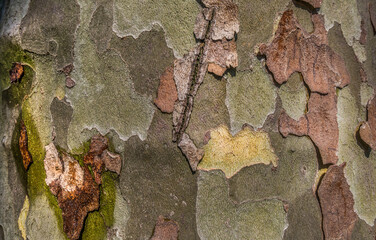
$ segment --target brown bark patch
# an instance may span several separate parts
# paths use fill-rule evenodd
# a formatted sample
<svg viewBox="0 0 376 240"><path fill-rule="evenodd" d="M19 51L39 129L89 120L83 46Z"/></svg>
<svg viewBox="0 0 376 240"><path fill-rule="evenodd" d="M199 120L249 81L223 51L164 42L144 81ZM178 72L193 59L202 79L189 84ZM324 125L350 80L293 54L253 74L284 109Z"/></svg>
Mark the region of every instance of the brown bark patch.
<svg viewBox="0 0 376 240"><path fill-rule="evenodd" d="M66 87L69 88L69 89L74 87L76 83L75 82L70 76L67 76L66 79Z"/></svg>
<svg viewBox="0 0 376 240"><path fill-rule="evenodd" d="M69 239L78 239L80 235L86 217L88 212L93 211L99 208L99 186L94 181L87 166L81 167L77 161L66 153L63 153L61 157L59 155L55 147L52 142L50 145L46 146L46 156L44 160L44 164L46 172L46 181L52 192L57 198L59 206L62 210L63 224L63 229Z"/></svg>
<svg viewBox="0 0 376 240"><path fill-rule="evenodd" d="M174 221L170 219L166 218L162 216L159 216L156 225L154 229L154 233L151 239L152 240L176 240L178 239L179 225Z"/></svg>
<svg viewBox="0 0 376 240"><path fill-rule="evenodd" d="M24 70L23 69L23 65L22 67L21 63L13 63L11 70L9 71L10 77L10 81L11 83L15 83L20 82L21 79L23 75Z"/></svg>
<svg viewBox="0 0 376 240"><path fill-rule="evenodd" d="M374 150L376 150L376 95L373 99L368 102L367 107L367 122L362 123L362 124L359 129L359 133L362 140L366 143Z"/></svg>
<svg viewBox="0 0 376 240"><path fill-rule="evenodd" d="M108 140L100 135L92 137L89 151L84 157L84 166L81 167L77 160L72 157L67 153L63 152L60 157L54 144L52 143L45 147L46 151L46 155L44 161L44 165L46 173L46 178L45 180L51 191L57 198L59 206L62 210L64 232L66 233L69 239L78 239L82 230L88 212L99 209L99 186L101 183L101 174L106 169L120 174L121 166L121 160L120 155L107 151L108 145ZM94 173L94 180L89 170L90 165Z"/></svg>
<svg viewBox="0 0 376 240"><path fill-rule="evenodd" d="M90 145L89 151L84 157L84 164L91 167L94 174L96 184L101 184L101 175L103 171L108 170L120 173L121 165L121 158L119 154L112 153L108 151L108 142L107 138L101 135L97 135L92 137Z"/></svg>
<svg viewBox="0 0 376 240"><path fill-rule="evenodd" d="M325 239L350 239L357 217L357 216L353 209L354 203L353 197L348 184L344 175L345 162L339 166L335 165L330 166L323 178L318 190L318 194L321 206L323 217L323 226L325 237Z"/></svg>
<svg viewBox="0 0 376 240"><path fill-rule="evenodd" d="M20 131L19 144L20 152L22 157L24 169L27 170L29 166L33 161L32 162L32 157L28 149L28 139L27 130L25 125L23 121L21 121L20 126Z"/></svg>
<svg viewBox="0 0 376 240"><path fill-rule="evenodd" d="M173 67L168 67L164 72L160 78L160 84L158 88L158 93L157 97L154 101L155 105L163 112L168 113L172 113L174 108L174 104L178 97L177 92L176 86L174 80L174 71Z"/></svg>
<svg viewBox="0 0 376 240"><path fill-rule="evenodd" d="M297 21L291 9L284 12L279 23L278 28L271 44L267 45L265 44L259 45L260 53L266 56L266 63L269 69L273 74L275 80L280 84L285 83L293 72L301 72L305 82L310 89L311 93L308 103L308 109L307 114L297 121L291 118L284 113L280 116L279 123L279 129L283 136L290 134L301 136L308 135L318 148L322 158L323 164L336 163L338 159L336 155L339 136L337 118L337 97L335 92L337 87L342 88L349 84L350 78L345 66L344 60L327 45L327 33L324 27L323 16L316 14L312 15L312 20L316 30L311 34L307 33L300 25Z"/></svg>
<svg viewBox="0 0 376 240"><path fill-rule="evenodd" d="M236 43L234 39L230 40L230 41L225 38L218 41L208 41L207 62L209 63L208 72L211 72L218 76L223 76L226 70L232 67L234 68L238 66L238 59L237 54Z"/></svg>

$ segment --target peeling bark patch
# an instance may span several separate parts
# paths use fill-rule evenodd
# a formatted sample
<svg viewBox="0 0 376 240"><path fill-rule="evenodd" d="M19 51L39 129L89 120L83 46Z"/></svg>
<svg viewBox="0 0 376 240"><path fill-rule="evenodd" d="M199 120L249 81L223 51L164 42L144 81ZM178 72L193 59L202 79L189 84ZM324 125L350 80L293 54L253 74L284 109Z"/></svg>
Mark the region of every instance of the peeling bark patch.
<svg viewBox="0 0 376 240"><path fill-rule="evenodd" d="M51 191L57 198L59 206L62 210L64 230L69 239L79 239L84 222L88 212L99 209L99 186L101 183L101 173L107 169L115 172L119 174L121 167L121 159L119 155L107 151L108 143L107 139L99 135L92 137L89 151L84 157L84 166L81 167L79 163L67 153L63 152L60 156L54 144L52 143L45 147L46 153L44 161L44 166L46 173L46 178L45 180ZM91 166L95 178L94 180L87 166Z"/></svg>
<svg viewBox="0 0 376 240"><path fill-rule="evenodd" d="M66 82L66 87L70 89L71 88L73 88L76 84L76 83L72 78L68 76L67 78L66 76L66 80L65 84Z"/></svg>
<svg viewBox="0 0 376 240"><path fill-rule="evenodd" d="M197 148L193 141L190 138L188 134L184 133L181 140L178 144L178 146L181 150L185 156L187 158L192 169L192 171L196 171L197 170L197 166L204 154L204 151L201 149Z"/></svg>
<svg viewBox="0 0 376 240"><path fill-rule="evenodd" d="M69 64L67 65L63 68L62 72L65 74L66 78L65 83L66 81L66 87L69 88L69 89L74 87L76 83L75 82L70 76L70 74L73 70L74 68L73 64Z"/></svg>
<svg viewBox="0 0 376 240"><path fill-rule="evenodd" d="M119 174L121 169L121 159L119 154L112 153L107 150L108 146L108 139L100 135L97 135L92 137L90 145L90 149L88 153L84 157L84 162L87 166L91 166L94 173L95 182L98 184L101 184L101 175L103 171L108 170L113 171Z"/></svg>
<svg viewBox="0 0 376 240"><path fill-rule="evenodd" d="M284 137L285 137L289 134L300 136L308 135L318 148L324 165L330 163L335 164L338 160L337 153L339 133L337 119L337 98L335 93L324 95L312 93L308 101L308 112L298 120L293 119L284 112L282 112L279 118L279 130Z"/></svg>
<svg viewBox="0 0 376 240"><path fill-rule="evenodd" d="M61 157L59 155L53 143L52 143L45 147L46 152L46 156L44 160L44 164L46 172L46 182L53 194L57 197L58 203L62 211L64 231L69 239L78 239L84 224L84 220L89 212L99 208L99 186L94 181L87 166L81 167L78 162L66 153L63 153Z"/></svg>
<svg viewBox="0 0 376 240"><path fill-rule="evenodd" d="M168 113L172 113L174 109L174 104L178 97L177 95L177 91L174 80L174 71L173 67L168 67L165 71L160 78L160 84L158 90L158 95L154 102L159 109L163 112Z"/></svg>
<svg viewBox="0 0 376 240"><path fill-rule="evenodd" d="M10 77L10 81L11 83L15 83L20 82L21 79L23 75L24 70L23 69L23 65L22 67L21 63L13 63L11 70L9 72Z"/></svg>
<svg viewBox="0 0 376 240"><path fill-rule="evenodd" d="M272 43L268 45L264 44L260 45L260 53L265 55L267 59L266 63L268 67L273 74L276 81L280 84L286 82L291 74L295 72L301 72L304 80L311 92L308 102L308 112L298 120L294 120L286 114L282 113L279 120L279 129L283 136L290 134L301 136L308 135L319 149L324 164L332 163L335 164L338 159L336 154L338 146L338 135L339 137L337 118L337 104L336 87L342 88L349 84L350 78L342 58L334 52L327 44L327 34L323 22L322 16L316 14L311 16L315 29L313 33L309 34L303 30L293 14L292 9L284 12Z"/></svg>
<svg viewBox="0 0 376 240"><path fill-rule="evenodd" d="M266 64L273 74L276 81L280 84L286 82L291 74L297 71L302 73L305 82L312 92L317 92L323 94L327 94L335 91L335 87L343 87L349 84L350 78L345 66L345 64L341 57L332 50L327 44L327 34L323 24L323 17L317 14L312 16L312 22L314 23L315 29L313 33L309 34L301 28L294 15L292 10L288 10L283 14L278 26L278 28L272 43L268 45L264 44L260 45L260 53L267 56Z"/></svg>
<svg viewBox="0 0 376 240"><path fill-rule="evenodd" d="M222 1L216 0L202 1L205 6L197 16L194 30L194 34L199 43L192 50L180 59L175 60L174 65L174 79L177 89L178 99L175 103L173 113L173 141L176 141L183 152L187 157L191 165L191 170L195 169L199 160L195 159L202 154L195 154L193 158L191 150L197 153L197 149L192 141L188 141L187 135L184 134L189 122L193 107L194 99L207 71L211 72L221 77L229 67L237 67L238 62L235 39L235 35L239 31L238 8L231 0ZM189 154L186 149L191 149ZM183 136L185 141L181 143Z"/></svg>
<svg viewBox="0 0 376 240"><path fill-rule="evenodd" d="M362 123L362 124L359 129L359 133L362 140L366 143L374 150L376 150L376 97L375 97L367 103L367 122Z"/></svg>
<svg viewBox="0 0 376 240"><path fill-rule="evenodd" d="M166 218L162 216L159 216L155 227L153 237L152 235L151 240L176 240L178 239L179 225L174 221L170 219Z"/></svg>
<svg viewBox="0 0 376 240"><path fill-rule="evenodd" d="M19 146L23 162L23 167L24 165L25 170L27 170L29 166L33 161L32 162L32 157L28 149L28 139L27 130L25 125L22 120L20 124L20 129Z"/></svg>
<svg viewBox="0 0 376 240"><path fill-rule="evenodd" d="M213 8L214 10L213 24L212 29L212 33L211 38L214 40L221 40L225 38L229 40L234 38L235 33L239 32L238 8L235 3L231 0L202 0L203 4L208 8Z"/></svg>
<svg viewBox="0 0 376 240"><path fill-rule="evenodd" d="M274 167L277 167L278 158L275 154L270 142L268 134L263 131L255 131L248 127L246 127L234 136L233 137L226 126L221 126L213 130L210 133L211 138L206 146L204 146L205 153L201 162L198 166L198 170L208 170L219 169L223 171L228 179L231 177L244 167L256 164L262 163L266 165L272 163Z"/></svg>
<svg viewBox="0 0 376 240"><path fill-rule="evenodd" d="M344 168L346 164L344 163L339 166L333 165L329 167L327 172L324 176L322 181L318 189L318 194L321 206L323 217L323 226L325 237L325 239L350 239L353 228L357 219L357 216L353 209L354 205L354 202L352 193L344 175Z"/></svg>
<svg viewBox="0 0 376 240"><path fill-rule="evenodd" d="M209 63L208 72L211 72L218 76L223 76L224 72L229 68L233 67L234 68L238 66L238 60L237 53L236 44L234 39L230 40L223 38L222 40L212 41L208 42L207 62Z"/></svg>

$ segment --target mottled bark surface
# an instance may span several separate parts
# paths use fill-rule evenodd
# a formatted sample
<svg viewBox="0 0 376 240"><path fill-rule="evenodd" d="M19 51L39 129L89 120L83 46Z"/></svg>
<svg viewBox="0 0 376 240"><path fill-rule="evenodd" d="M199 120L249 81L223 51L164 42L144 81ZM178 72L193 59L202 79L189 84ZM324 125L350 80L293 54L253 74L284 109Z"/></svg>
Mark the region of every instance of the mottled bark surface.
<svg viewBox="0 0 376 240"><path fill-rule="evenodd" d="M80 239L84 240L167 239L193 240L198 239L316 240L331 239L351 239L374 240L376 236L376 133L375 104L376 71L375 4L373 0L276 0L260 1L238 0L143 0L0 0L0 198L0 239Z"/></svg>

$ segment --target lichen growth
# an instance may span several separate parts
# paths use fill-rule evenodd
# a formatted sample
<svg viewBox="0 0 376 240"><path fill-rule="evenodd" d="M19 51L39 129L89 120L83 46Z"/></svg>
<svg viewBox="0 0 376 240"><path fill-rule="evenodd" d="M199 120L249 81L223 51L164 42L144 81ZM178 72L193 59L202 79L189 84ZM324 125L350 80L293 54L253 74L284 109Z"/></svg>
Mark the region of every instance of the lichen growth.
<svg viewBox="0 0 376 240"><path fill-rule="evenodd" d="M266 72L260 61L256 59L253 59L253 66L252 71L238 72L233 76L229 76L226 88L226 105L230 114L231 132L234 133L239 131L244 123L246 123L256 128L261 128L263 125L268 115L274 112L276 95L276 89L270 77Z"/></svg>
<svg viewBox="0 0 376 240"><path fill-rule="evenodd" d="M210 132L211 139L209 140L208 144L204 146L205 154L197 169L204 170L220 169L225 173L227 178L231 177L241 169L246 166L262 163L267 165L272 163L275 168L277 165L278 157L274 154L274 150L271 146L269 137L267 133L263 131L253 131L248 126L234 136L232 136L226 126L220 126Z"/></svg>

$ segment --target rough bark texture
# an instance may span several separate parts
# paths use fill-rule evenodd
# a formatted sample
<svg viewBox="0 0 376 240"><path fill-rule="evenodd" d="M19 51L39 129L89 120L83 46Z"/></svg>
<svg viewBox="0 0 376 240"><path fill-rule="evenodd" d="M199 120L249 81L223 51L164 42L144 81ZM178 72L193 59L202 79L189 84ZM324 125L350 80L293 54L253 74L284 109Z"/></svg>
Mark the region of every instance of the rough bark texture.
<svg viewBox="0 0 376 240"><path fill-rule="evenodd" d="M182 0L178 1L164 0L2 0L0 8L0 240L79 239L86 240L165 239L195 240L204 239L302 239L306 240L341 239L376 240L376 108L376 9L375 0Z"/></svg>

